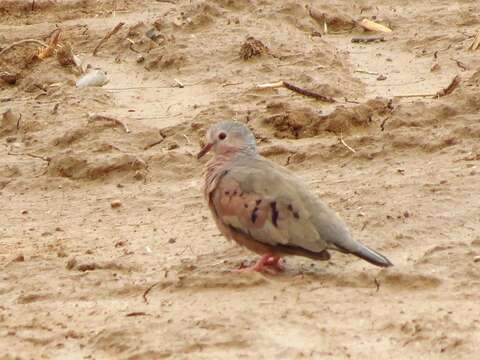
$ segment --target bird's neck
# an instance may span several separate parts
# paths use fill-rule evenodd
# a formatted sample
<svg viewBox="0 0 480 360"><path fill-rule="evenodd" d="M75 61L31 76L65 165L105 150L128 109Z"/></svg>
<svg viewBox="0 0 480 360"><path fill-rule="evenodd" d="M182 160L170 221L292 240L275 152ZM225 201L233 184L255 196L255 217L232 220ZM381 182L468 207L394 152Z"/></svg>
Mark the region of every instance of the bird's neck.
<svg viewBox="0 0 480 360"><path fill-rule="evenodd" d="M226 151L216 155L207 163L205 171L205 195L208 199L210 193L215 187L216 183L219 179L230 166L232 162L239 158L246 157L255 157L257 156L256 152L250 150L252 149L235 149L235 151Z"/></svg>

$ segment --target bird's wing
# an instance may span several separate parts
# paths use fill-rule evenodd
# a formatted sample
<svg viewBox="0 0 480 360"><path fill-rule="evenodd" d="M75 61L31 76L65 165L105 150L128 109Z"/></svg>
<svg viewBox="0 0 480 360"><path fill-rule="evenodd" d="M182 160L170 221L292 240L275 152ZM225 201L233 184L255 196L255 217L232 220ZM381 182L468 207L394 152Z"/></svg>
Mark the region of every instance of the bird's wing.
<svg viewBox="0 0 480 360"><path fill-rule="evenodd" d="M210 192L210 201L219 220L224 224L249 236L256 241L273 246L285 246L304 249L315 253L325 250L327 246L312 221L311 207L305 201L306 191L301 181L290 173L261 158L255 158L234 162L223 173Z"/></svg>

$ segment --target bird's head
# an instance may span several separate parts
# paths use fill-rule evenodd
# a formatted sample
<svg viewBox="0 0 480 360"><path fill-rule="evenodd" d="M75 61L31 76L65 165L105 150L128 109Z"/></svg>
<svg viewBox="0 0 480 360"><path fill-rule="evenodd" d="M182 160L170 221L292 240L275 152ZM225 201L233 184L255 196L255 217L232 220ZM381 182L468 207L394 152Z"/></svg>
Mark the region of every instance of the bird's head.
<svg viewBox="0 0 480 360"><path fill-rule="evenodd" d="M232 121L225 121L212 125L209 129L206 136L207 138L207 143L197 155L198 160L211 150L217 155L228 154L236 154L240 152L245 152L255 154L256 152L256 141L254 136L250 130L243 123Z"/></svg>

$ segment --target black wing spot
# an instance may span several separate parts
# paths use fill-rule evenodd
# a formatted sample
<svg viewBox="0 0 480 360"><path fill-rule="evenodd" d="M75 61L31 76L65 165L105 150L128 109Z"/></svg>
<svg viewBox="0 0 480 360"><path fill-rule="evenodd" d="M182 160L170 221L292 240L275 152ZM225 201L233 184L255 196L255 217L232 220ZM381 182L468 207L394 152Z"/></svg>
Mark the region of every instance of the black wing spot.
<svg viewBox="0 0 480 360"><path fill-rule="evenodd" d="M248 204L245 203L244 206L246 208L248 208Z"/></svg>
<svg viewBox="0 0 480 360"><path fill-rule="evenodd" d="M293 214L293 216L297 219L301 218L300 217L298 212L294 211Z"/></svg>
<svg viewBox="0 0 480 360"><path fill-rule="evenodd" d="M287 208L288 208L289 211L293 211L293 207L290 203Z"/></svg>
<svg viewBox="0 0 480 360"><path fill-rule="evenodd" d="M262 200L263 199L258 199L257 198L256 203L257 206L261 204Z"/></svg>
<svg viewBox="0 0 480 360"><path fill-rule="evenodd" d="M234 190L232 195L235 196L237 195L237 190Z"/></svg>
<svg viewBox="0 0 480 360"><path fill-rule="evenodd" d="M231 193L229 191L225 191L225 195L229 196L228 195Z"/></svg>
<svg viewBox="0 0 480 360"><path fill-rule="evenodd" d="M276 201L270 203L270 204L272 212L272 222L275 227L277 227L277 225L279 213L276 207Z"/></svg>
<svg viewBox="0 0 480 360"><path fill-rule="evenodd" d="M255 223L257 218L257 214L256 214L258 210L258 207L255 207L252 212L251 214L251 218L250 216L252 223Z"/></svg>

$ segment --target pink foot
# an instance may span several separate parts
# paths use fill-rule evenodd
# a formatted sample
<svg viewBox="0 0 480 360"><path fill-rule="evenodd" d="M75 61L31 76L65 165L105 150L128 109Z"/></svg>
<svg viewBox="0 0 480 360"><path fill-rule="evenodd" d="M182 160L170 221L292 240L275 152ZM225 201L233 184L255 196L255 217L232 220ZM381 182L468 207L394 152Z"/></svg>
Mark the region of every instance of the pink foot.
<svg viewBox="0 0 480 360"><path fill-rule="evenodd" d="M252 271L269 273L270 274L275 275L284 270L283 266L279 263L280 257L267 253L262 256L255 264L251 266L233 270L235 272L252 272Z"/></svg>

